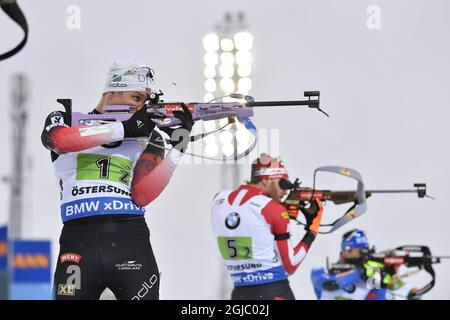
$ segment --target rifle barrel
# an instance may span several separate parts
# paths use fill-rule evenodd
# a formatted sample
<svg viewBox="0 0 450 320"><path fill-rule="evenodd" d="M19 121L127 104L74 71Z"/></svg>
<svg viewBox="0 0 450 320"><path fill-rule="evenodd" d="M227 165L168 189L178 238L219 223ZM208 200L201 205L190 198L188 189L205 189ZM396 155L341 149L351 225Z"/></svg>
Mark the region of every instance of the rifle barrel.
<svg viewBox="0 0 450 320"><path fill-rule="evenodd" d="M405 190L399 189L395 189L397 190L365 190L366 193L416 193L419 192L415 189L403 189ZM343 193L355 193L358 191L354 190L314 190L310 189L312 190L302 190L302 192L324 192Z"/></svg>
<svg viewBox="0 0 450 320"><path fill-rule="evenodd" d="M318 107L320 102L318 101L320 100L296 100L292 101L268 101L248 102L244 104L251 107L260 107L279 106L301 106Z"/></svg>
<svg viewBox="0 0 450 320"><path fill-rule="evenodd" d="M395 190L366 190L367 193L416 193L419 191L416 189L403 189L398 190L399 189Z"/></svg>

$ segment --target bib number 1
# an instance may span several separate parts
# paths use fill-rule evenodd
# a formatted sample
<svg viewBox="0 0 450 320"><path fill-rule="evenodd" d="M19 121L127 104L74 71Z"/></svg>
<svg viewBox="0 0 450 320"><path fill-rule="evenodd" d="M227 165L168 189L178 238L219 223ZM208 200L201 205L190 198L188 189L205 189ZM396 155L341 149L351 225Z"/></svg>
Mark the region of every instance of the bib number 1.
<svg viewBox="0 0 450 320"><path fill-rule="evenodd" d="M132 169L132 162L128 159L120 157L94 154L85 154L81 153L77 155L77 167L76 180L97 180L114 182L123 184L129 186L131 181L130 180Z"/></svg>
<svg viewBox="0 0 450 320"><path fill-rule="evenodd" d="M102 158L96 161L97 168L98 167L100 170L100 178L103 179L108 179L109 177L109 172L111 161L111 159L109 158Z"/></svg>

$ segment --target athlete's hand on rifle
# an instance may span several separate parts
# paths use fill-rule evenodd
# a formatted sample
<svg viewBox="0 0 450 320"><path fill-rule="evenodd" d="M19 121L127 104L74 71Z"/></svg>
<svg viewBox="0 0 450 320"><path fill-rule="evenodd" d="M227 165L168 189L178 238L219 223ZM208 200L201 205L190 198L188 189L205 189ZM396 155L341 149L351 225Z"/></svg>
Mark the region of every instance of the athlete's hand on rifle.
<svg viewBox="0 0 450 320"><path fill-rule="evenodd" d="M190 141L190 133L194 124L193 117L192 119L192 114L186 105L182 103L183 112L181 111L174 111L173 116L177 118L181 121L181 126L175 129L173 128L159 128L170 136L170 144L176 149L181 152L185 152L187 146Z"/></svg>
<svg viewBox="0 0 450 320"><path fill-rule="evenodd" d="M155 118L160 118L161 116L147 112L147 108L146 106L141 109L135 113L127 120L122 122L124 129L124 138L139 137L148 137L155 127L155 123L150 119Z"/></svg>
<svg viewBox="0 0 450 320"><path fill-rule="evenodd" d="M323 290L328 291L335 291L340 289L341 288L339 284L336 281L332 280L327 280L329 281L325 281L322 286Z"/></svg>
<svg viewBox="0 0 450 320"><path fill-rule="evenodd" d="M304 215L306 220L306 224L305 228L306 230L314 233L317 234L320 226L320 222L322 217L323 211L323 207L321 202L318 198L314 198L310 203L309 207L307 208L304 206L300 206L300 210L303 214Z"/></svg>
<svg viewBox="0 0 450 320"><path fill-rule="evenodd" d="M416 293L418 289L416 288L414 288L412 289L408 292L408 294L406 298L408 300L421 300L421 295Z"/></svg>
<svg viewBox="0 0 450 320"><path fill-rule="evenodd" d="M299 206L295 204L291 205L287 205L287 210L288 214L291 219L297 219L298 216Z"/></svg>
<svg viewBox="0 0 450 320"><path fill-rule="evenodd" d="M370 282L368 284L374 288L388 288L393 282L395 275L395 271L391 268L388 267L382 263L371 260L368 260L363 263L362 267L364 273L363 277Z"/></svg>

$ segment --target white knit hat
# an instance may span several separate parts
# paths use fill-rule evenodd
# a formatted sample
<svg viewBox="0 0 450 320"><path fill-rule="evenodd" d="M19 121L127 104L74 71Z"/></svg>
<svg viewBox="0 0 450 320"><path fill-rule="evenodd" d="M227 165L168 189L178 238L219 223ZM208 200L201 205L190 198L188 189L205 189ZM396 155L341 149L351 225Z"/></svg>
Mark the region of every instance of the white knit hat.
<svg viewBox="0 0 450 320"><path fill-rule="evenodd" d="M143 91L148 92L152 89L148 86L153 83L154 77L154 70L141 64L133 63L120 63L114 62L108 73L106 82L104 92L131 91Z"/></svg>

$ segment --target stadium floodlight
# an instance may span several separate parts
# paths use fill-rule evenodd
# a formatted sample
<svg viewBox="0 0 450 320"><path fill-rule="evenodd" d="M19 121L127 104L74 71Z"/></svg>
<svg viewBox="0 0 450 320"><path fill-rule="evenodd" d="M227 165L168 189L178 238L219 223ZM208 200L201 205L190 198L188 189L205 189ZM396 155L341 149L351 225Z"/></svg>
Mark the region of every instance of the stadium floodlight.
<svg viewBox="0 0 450 320"><path fill-rule="evenodd" d="M226 156L228 157L233 155L234 151L234 147L233 144L229 143L231 144L226 144L222 146L222 153Z"/></svg>
<svg viewBox="0 0 450 320"><path fill-rule="evenodd" d="M208 135L204 137L204 142L207 144L216 144L216 141L217 139L215 135Z"/></svg>
<svg viewBox="0 0 450 320"><path fill-rule="evenodd" d="M210 65L214 66L217 65L218 61L218 56L216 52L206 52L204 56L204 62L206 65Z"/></svg>
<svg viewBox="0 0 450 320"><path fill-rule="evenodd" d="M222 64L226 64L233 65L235 61L235 57L233 53L229 52L222 52L220 55L220 59Z"/></svg>
<svg viewBox="0 0 450 320"><path fill-rule="evenodd" d="M219 36L218 38L217 34L211 33L206 35L205 35L203 39L203 46L206 52L207 51L217 51L219 48Z"/></svg>
<svg viewBox="0 0 450 320"><path fill-rule="evenodd" d="M232 64L221 64L219 68L219 73L222 78L232 78L234 74L234 68Z"/></svg>
<svg viewBox="0 0 450 320"><path fill-rule="evenodd" d="M219 138L220 142L224 145L228 144L232 144L233 140L233 135L230 131L226 130L225 130L220 133Z"/></svg>
<svg viewBox="0 0 450 320"><path fill-rule="evenodd" d="M249 77L251 75L252 69L251 65L249 64L242 64L238 66L237 72L238 76L242 78L243 77Z"/></svg>
<svg viewBox="0 0 450 320"><path fill-rule="evenodd" d="M235 137L236 135L236 139L239 144L243 144L248 145L250 141L251 137L251 136L247 129L243 128L239 128L236 132Z"/></svg>
<svg viewBox="0 0 450 320"><path fill-rule="evenodd" d="M231 78L222 78L220 81L220 87L221 89L226 95L231 93L235 91L235 83L233 79Z"/></svg>
<svg viewBox="0 0 450 320"><path fill-rule="evenodd" d="M218 151L218 147L216 143L207 143L204 148L204 152L206 156L211 157L217 156L219 149Z"/></svg>
<svg viewBox="0 0 450 320"><path fill-rule="evenodd" d="M238 82L238 91L241 93L246 94L251 90L252 86L252 82L251 78L240 78Z"/></svg>
<svg viewBox="0 0 450 320"><path fill-rule="evenodd" d="M235 46L237 50L251 50L253 46L253 36L251 33L247 32L238 32L233 36Z"/></svg>
<svg viewBox="0 0 450 320"><path fill-rule="evenodd" d="M204 75L208 82L205 86L206 93L203 98L205 102L213 101L218 103L222 102L234 102L240 100L227 96L231 93L236 92L248 94L252 87L252 57L251 52L254 40L252 34L248 32L243 13L239 12L236 14L226 13L224 21L216 25L216 32L205 35L203 39L203 46L205 50L204 60L205 64ZM229 125L229 118L204 122L205 131L211 132L219 128L226 127L219 133L210 134L203 140L205 144L203 151L206 157L223 159L242 154L249 148L252 136L245 126L237 121ZM227 189L235 186L241 182L240 167L236 161L231 165L224 165L220 170L222 187ZM221 298L229 297L230 293L228 282L223 281L221 287Z"/></svg>
<svg viewBox="0 0 450 320"><path fill-rule="evenodd" d="M213 101L234 102L235 98L228 97L229 93L237 92L248 95L253 85L251 77L252 73L252 62L253 58L250 51L253 47L254 38L252 34L246 30L246 26L244 22L244 15L240 13L237 15L227 14L224 23L217 26L215 33L208 33L203 38L203 45L205 52L204 60L205 66L204 68L205 86L206 93L203 98L205 102ZM226 126L225 131L219 134L215 134L218 139L209 138L205 140L206 146L204 151L209 157L213 154L217 154L221 152L224 156L232 156L236 151L240 153L248 148L251 138L250 134L246 128L238 123L232 125ZM204 126L207 131L213 131L228 124L228 119L220 119L220 120L204 122Z"/></svg>
<svg viewBox="0 0 450 320"><path fill-rule="evenodd" d="M207 79L204 84L205 88L206 91L211 93L216 91L217 87L217 85L214 79Z"/></svg>
<svg viewBox="0 0 450 320"><path fill-rule="evenodd" d="M229 52L233 51L235 47L234 42L232 39L226 38L224 38L220 40L220 47L222 51Z"/></svg>
<svg viewBox="0 0 450 320"><path fill-rule="evenodd" d="M215 78L216 74L215 66L213 65L206 65L204 69L204 74L205 78Z"/></svg>

